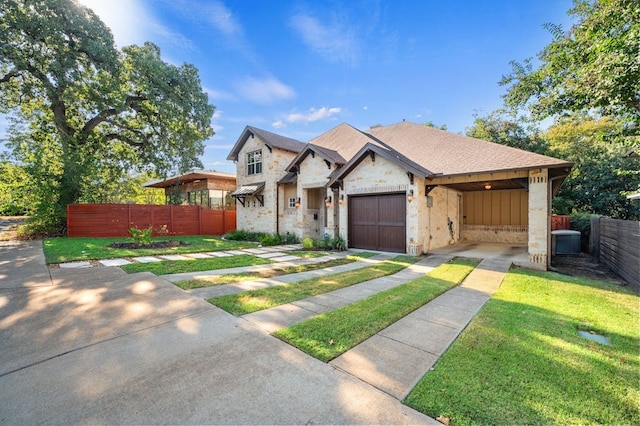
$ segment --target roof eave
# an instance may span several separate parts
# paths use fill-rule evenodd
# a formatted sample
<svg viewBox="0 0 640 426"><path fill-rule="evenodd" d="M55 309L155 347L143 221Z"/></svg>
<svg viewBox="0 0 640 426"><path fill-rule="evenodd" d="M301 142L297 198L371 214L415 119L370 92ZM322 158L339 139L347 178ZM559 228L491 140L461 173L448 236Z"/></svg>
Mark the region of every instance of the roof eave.
<svg viewBox="0 0 640 426"><path fill-rule="evenodd" d="M342 167L338 171L334 177L329 181L328 186L330 187L335 185L339 181L343 180L344 176L348 175L366 156L373 152L394 163L407 171L407 172L424 179L435 176L433 173L408 159L395 151L390 151L369 142Z"/></svg>

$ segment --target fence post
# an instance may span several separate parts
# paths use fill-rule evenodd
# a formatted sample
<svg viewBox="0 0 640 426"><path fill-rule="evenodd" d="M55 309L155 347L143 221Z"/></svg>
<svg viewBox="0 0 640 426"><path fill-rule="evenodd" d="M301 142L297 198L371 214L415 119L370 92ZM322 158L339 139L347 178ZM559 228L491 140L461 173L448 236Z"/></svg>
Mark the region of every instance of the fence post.
<svg viewBox="0 0 640 426"><path fill-rule="evenodd" d="M127 229L133 228L132 227L131 208L131 205L127 205L128 221L127 225Z"/></svg>
<svg viewBox="0 0 640 426"><path fill-rule="evenodd" d="M169 229L170 235L174 235L174 205L170 205L170 231Z"/></svg>
<svg viewBox="0 0 640 426"><path fill-rule="evenodd" d="M198 225L199 231L199 235L203 235L202 224L202 210L203 210L201 206L198 206L198 220L199 224Z"/></svg>
<svg viewBox="0 0 640 426"><path fill-rule="evenodd" d="M594 257L599 260L600 254L600 218L596 217L590 217L590 225L589 248L589 253Z"/></svg>

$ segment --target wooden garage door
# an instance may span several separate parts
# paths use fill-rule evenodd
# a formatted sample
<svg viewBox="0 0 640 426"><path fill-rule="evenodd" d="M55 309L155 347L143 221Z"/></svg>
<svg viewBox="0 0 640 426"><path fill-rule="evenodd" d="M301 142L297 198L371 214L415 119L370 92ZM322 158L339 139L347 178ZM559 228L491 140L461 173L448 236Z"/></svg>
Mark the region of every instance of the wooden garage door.
<svg viewBox="0 0 640 426"><path fill-rule="evenodd" d="M405 193L400 194L393 194L358 196L349 196L349 247L376 250L406 253L406 198Z"/></svg>

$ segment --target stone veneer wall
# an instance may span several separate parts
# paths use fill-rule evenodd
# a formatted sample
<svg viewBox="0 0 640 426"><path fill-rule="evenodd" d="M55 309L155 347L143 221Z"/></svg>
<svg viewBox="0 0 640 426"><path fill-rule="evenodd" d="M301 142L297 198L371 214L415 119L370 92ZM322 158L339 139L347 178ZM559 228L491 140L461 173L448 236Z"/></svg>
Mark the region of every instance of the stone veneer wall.
<svg viewBox="0 0 640 426"><path fill-rule="evenodd" d="M460 218L459 214L460 210L461 194L460 192L443 187L436 187L429 194L432 200L432 205L428 208L428 201L425 195L425 181L421 179L416 179L414 193L418 194L416 198L411 204L415 204L418 216L417 227L415 230L412 228L408 230L409 238L414 238L419 247L419 251L428 252L434 249L452 244L460 239ZM453 235L451 234L448 223L449 219L452 223L453 229Z"/></svg>
<svg viewBox="0 0 640 426"><path fill-rule="evenodd" d="M344 205L338 206L339 235L347 239L348 235L348 196L358 194L367 194L414 191L414 197L412 201L407 201L406 239L407 250L421 253L439 247L445 246L460 238L459 224L460 220L459 214L460 192L441 187L436 188L429 194L433 199L432 207L427 207L427 199L425 195L425 180L415 177L412 186L406 171L392 162L377 155L374 162L368 156L343 180L344 189L339 192L345 195ZM447 220L449 217L453 223L453 239L450 233Z"/></svg>
<svg viewBox="0 0 640 426"><path fill-rule="evenodd" d="M536 169L529 172L529 229L528 244L529 262L535 267L546 270L548 266L550 227L550 197L548 175L548 169Z"/></svg>
<svg viewBox="0 0 640 426"><path fill-rule="evenodd" d="M300 172L298 176L297 185L297 191L298 195L301 199L301 206L298 210L294 227L295 232L302 237L321 238L325 231L325 213L332 217L333 209L325 209L325 197L333 193L326 190L326 185L330 174L335 168L334 164L327 164L323 158L317 154L313 155L309 154L299 165ZM320 191L319 209L314 209L308 208L309 191ZM314 219L314 214L317 214L317 219Z"/></svg>
<svg viewBox="0 0 640 426"><path fill-rule="evenodd" d="M508 244L527 245L528 241L528 225L464 225L462 236L463 241L478 242L503 243Z"/></svg>
<svg viewBox="0 0 640 426"><path fill-rule="evenodd" d="M284 168L294 159L297 154L275 148L271 152L260 138L256 135L248 138L238 155L237 168L237 187L244 185L260 182L265 182L265 187L262 193L265 202L263 207L255 197L246 197L245 207L238 203L237 208L237 228L254 232L277 233L277 207L276 203L278 188L277 181L284 176ZM247 153L261 149L263 157L262 173L247 176Z"/></svg>

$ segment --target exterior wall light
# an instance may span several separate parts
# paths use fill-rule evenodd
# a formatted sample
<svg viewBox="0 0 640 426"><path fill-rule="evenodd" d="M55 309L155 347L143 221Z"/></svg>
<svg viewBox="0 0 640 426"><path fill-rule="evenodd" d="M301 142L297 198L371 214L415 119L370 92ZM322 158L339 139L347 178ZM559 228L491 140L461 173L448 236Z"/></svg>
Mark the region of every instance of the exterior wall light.
<svg viewBox="0 0 640 426"><path fill-rule="evenodd" d="M328 209L329 208L332 206L332 198L333 197L329 196L325 198L325 205Z"/></svg>
<svg viewBox="0 0 640 426"><path fill-rule="evenodd" d="M492 187L493 186L489 183L487 183L484 185L484 189L486 190L490 190Z"/></svg>
<svg viewBox="0 0 640 426"><path fill-rule="evenodd" d="M344 204L344 194L340 194L339 200L339 204L342 204L340 205Z"/></svg>
<svg viewBox="0 0 640 426"><path fill-rule="evenodd" d="M297 208L301 206L301 199L302 198L298 197L295 202L295 207Z"/></svg>
<svg viewBox="0 0 640 426"><path fill-rule="evenodd" d="M414 190L412 189L408 191L407 196L407 201L410 202L414 199Z"/></svg>

